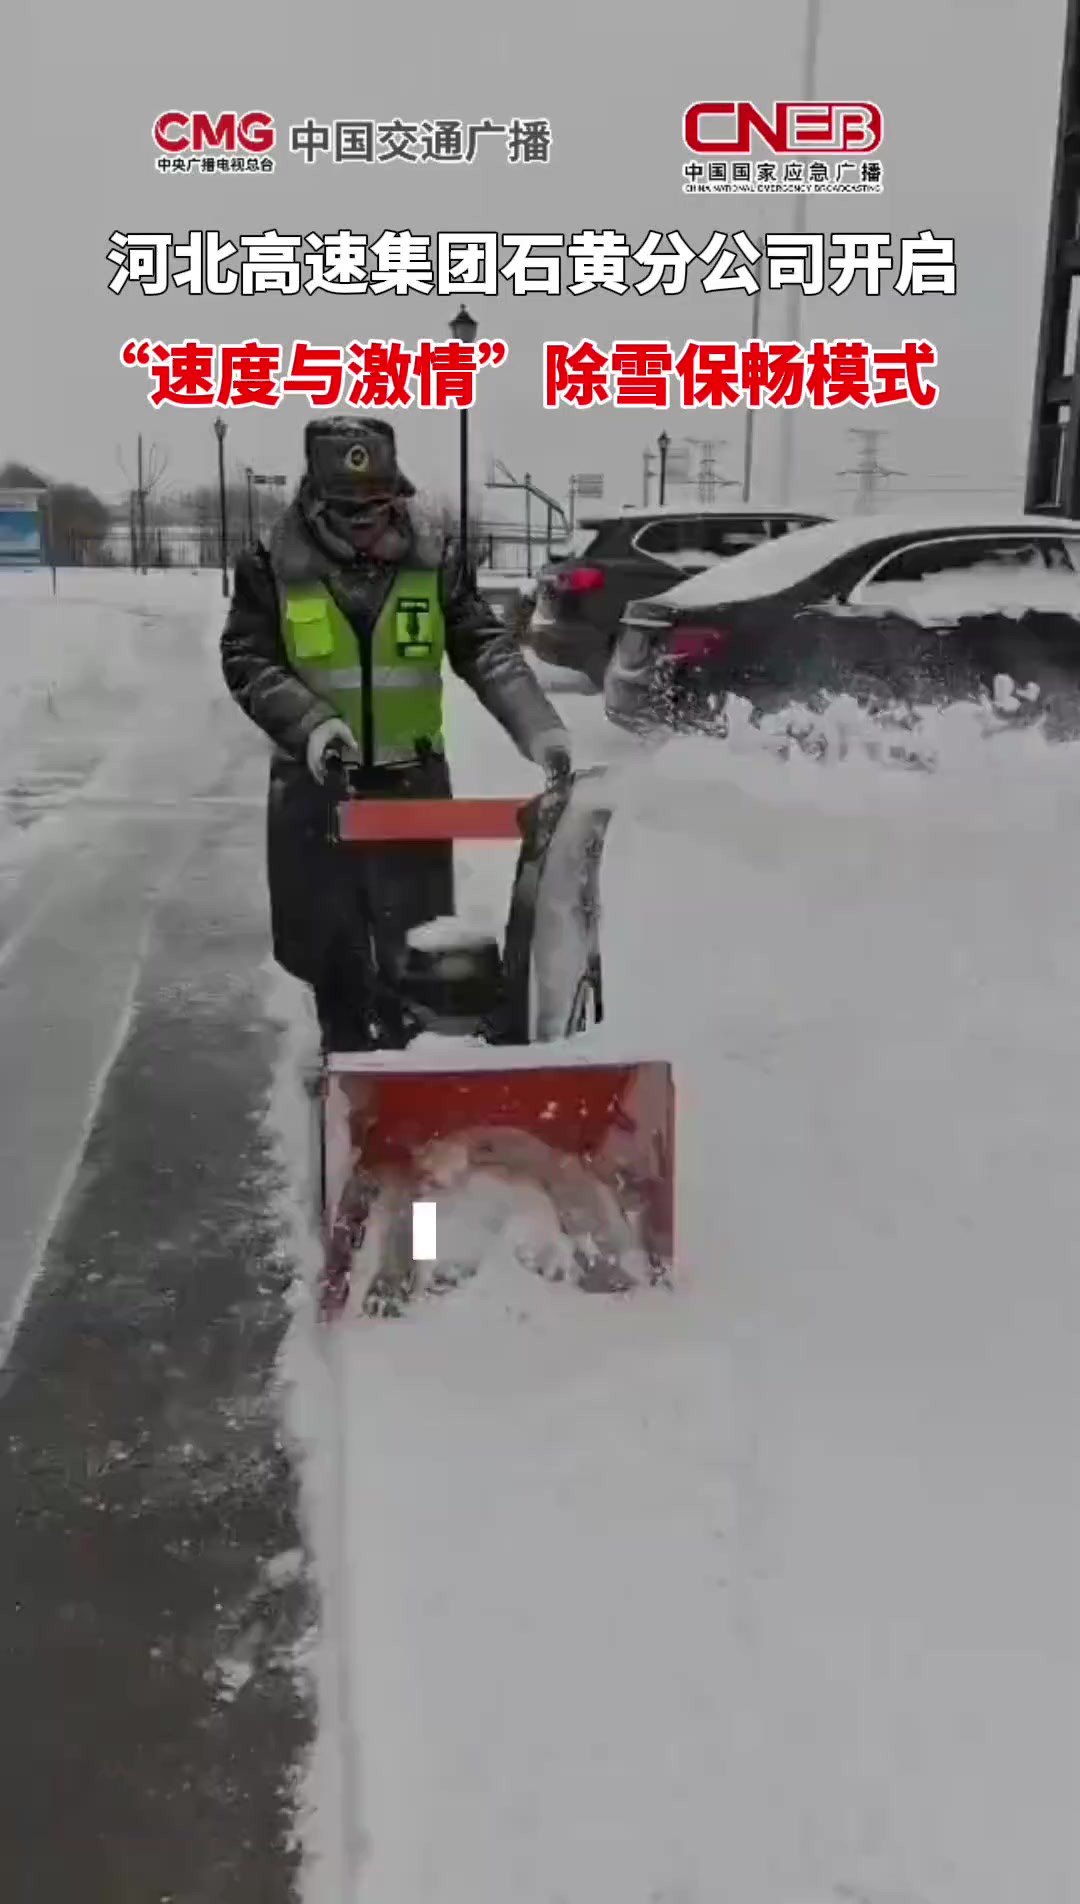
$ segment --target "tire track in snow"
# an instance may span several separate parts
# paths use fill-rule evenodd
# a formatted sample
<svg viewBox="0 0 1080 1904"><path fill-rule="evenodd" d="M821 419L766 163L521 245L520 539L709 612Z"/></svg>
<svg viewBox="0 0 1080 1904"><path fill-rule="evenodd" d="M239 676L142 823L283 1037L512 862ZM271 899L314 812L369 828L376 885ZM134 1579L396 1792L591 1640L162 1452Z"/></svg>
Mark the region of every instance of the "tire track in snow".
<svg viewBox="0 0 1080 1904"><path fill-rule="evenodd" d="M71 637L83 624L71 611L90 606L96 611L87 636L108 648L108 621L117 613L133 615L147 628L160 624L166 636L123 679L123 693L134 705L134 717L120 734L108 731L82 789L38 822L0 919L0 1069L17 1083L0 1107L0 1357L6 1353L36 1275L41 1253L70 1189L105 1083L131 1023L132 1005L156 909L174 887L205 820L196 796L207 789L226 791L236 773L246 774L252 752L237 750L246 737L210 665L211 621L185 607L148 615L144 607L81 596L32 604L67 660L84 652ZM64 689L78 718L71 723L72 748L80 745L78 726L94 720L93 693L86 707L83 676L74 676ZM43 740L54 751L58 740L51 726L47 737L27 733L18 766L26 774Z"/></svg>

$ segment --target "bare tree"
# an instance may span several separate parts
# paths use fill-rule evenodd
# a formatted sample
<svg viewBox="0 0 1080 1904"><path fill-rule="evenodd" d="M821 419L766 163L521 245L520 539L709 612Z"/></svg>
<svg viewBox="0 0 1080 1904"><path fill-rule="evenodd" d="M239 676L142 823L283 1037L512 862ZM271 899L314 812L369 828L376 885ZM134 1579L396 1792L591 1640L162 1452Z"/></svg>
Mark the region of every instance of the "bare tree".
<svg viewBox="0 0 1080 1904"><path fill-rule="evenodd" d="M168 465L168 455L158 444L151 444L145 457L143 439L140 433L137 443L136 480L132 483L121 449L117 446L117 460L127 486L135 528L132 555L133 566L145 573L147 566L149 506L151 497L159 488ZM154 521L160 526L160 516L155 508Z"/></svg>

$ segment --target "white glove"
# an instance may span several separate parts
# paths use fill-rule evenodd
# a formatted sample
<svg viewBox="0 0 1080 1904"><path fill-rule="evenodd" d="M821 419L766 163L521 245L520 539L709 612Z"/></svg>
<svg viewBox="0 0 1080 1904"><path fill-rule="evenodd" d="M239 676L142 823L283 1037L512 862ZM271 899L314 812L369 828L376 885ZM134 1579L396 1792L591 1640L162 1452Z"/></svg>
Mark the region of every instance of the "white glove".
<svg viewBox="0 0 1080 1904"><path fill-rule="evenodd" d="M349 760L356 761L359 757L356 741L349 727L344 721L335 718L322 723L313 729L307 740L306 757L307 768L313 779L321 786L325 783L328 764L326 756L329 750L334 750Z"/></svg>
<svg viewBox="0 0 1080 1904"><path fill-rule="evenodd" d="M572 771L572 746L570 734L565 728L557 727L543 731L532 739L529 750L530 757L544 772L547 779L553 781L568 778Z"/></svg>

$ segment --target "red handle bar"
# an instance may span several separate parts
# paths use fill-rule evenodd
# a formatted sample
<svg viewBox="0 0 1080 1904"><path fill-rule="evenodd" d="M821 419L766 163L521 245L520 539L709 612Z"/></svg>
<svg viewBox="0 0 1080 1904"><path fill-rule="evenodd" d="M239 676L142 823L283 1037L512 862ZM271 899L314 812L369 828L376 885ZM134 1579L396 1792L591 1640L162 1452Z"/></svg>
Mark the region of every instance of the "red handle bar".
<svg viewBox="0 0 1080 1904"><path fill-rule="evenodd" d="M337 838L341 843L440 842L459 840L521 840L520 816L531 800L518 798L427 799L392 799L372 798L344 800L337 805Z"/></svg>

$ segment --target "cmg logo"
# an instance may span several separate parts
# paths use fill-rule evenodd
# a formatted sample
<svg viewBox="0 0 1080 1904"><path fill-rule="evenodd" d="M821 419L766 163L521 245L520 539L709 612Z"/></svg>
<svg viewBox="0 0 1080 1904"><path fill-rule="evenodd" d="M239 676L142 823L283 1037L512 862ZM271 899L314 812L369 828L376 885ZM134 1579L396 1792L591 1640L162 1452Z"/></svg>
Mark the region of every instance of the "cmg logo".
<svg viewBox="0 0 1080 1904"><path fill-rule="evenodd" d="M266 112L254 111L239 114L229 111L215 117L205 112L168 111L160 115L153 125L153 139L159 150L171 154L198 154L210 151L220 151L231 154L242 152L250 154L265 153L275 144L274 118Z"/></svg>

